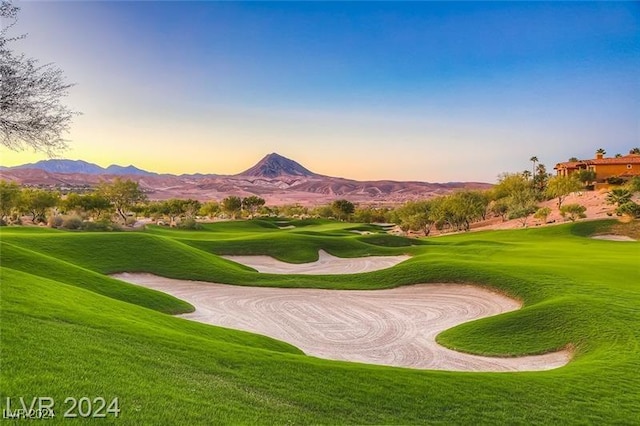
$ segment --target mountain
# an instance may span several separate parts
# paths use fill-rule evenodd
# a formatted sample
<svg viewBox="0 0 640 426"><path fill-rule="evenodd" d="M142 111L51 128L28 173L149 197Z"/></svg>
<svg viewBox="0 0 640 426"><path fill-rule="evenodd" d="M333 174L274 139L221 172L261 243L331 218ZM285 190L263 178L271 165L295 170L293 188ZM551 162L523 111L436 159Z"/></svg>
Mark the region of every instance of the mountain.
<svg viewBox="0 0 640 426"><path fill-rule="evenodd" d="M267 155L254 166L235 176L246 177L256 177L274 179L272 178L287 177L316 177L320 176L310 171L295 161L291 160L276 153L272 153Z"/></svg>
<svg viewBox="0 0 640 426"><path fill-rule="evenodd" d="M36 163L32 163L6 168L9 169L37 169L52 173L74 173L97 174L104 173L104 169L101 167L95 164L80 160L54 159L47 160L41 160Z"/></svg>
<svg viewBox="0 0 640 426"><path fill-rule="evenodd" d="M127 166L123 166L112 164L105 169L104 173L108 174L123 175L156 175L156 173L149 172L138 168L132 165Z"/></svg>
<svg viewBox="0 0 640 426"><path fill-rule="evenodd" d="M254 195L264 198L269 205L295 204L316 205L327 203L339 198L345 198L356 203L383 205L399 203L414 199L424 199L448 193L460 189L489 189L491 184L472 182L461 182L439 183L382 180L378 181L359 181L316 174L294 161L272 152L251 168L237 175L191 174L175 175L151 173L132 166L125 167L114 165L105 168L82 161L60 160L48 160L16 167L0 169L0 180L5 179L25 185L51 188L63 191L92 187L121 175L137 182L150 199L191 198L202 200L220 200L230 195L244 197Z"/></svg>
<svg viewBox="0 0 640 426"><path fill-rule="evenodd" d="M125 167L117 165L111 165L105 169L98 165L81 160L53 159L42 160L35 163L31 163L12 167L3 168L3 170L36 169L51 173L81 174L100 175L104 174L125 175L154 175L157 173L152 173L138 168L131 165Z"/></svg>

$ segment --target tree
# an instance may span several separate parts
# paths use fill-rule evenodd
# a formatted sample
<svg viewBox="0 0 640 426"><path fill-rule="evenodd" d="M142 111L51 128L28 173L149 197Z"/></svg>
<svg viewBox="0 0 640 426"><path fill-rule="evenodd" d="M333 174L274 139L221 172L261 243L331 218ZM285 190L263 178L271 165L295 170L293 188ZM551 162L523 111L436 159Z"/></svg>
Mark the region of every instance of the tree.
<svg viewBox="0 0 640 426"><path fill-rule="evenodd" d="M13 182L9 182L4 180L0 180L0 225L6 224L6 218L10 215L13 209L17 207L19 202L21 190L19 185Z"/></svg>
<svg viewBox="0 0 640 426"><path fill-rule="evenodd" d="M71 193L62 201L61 206L65 212L71 211L84 212L93 216L97 219L99 219L102 213L108 210L111 206L111 202L105 197L97 193L93 193L82 195L75 193Z"/></svg>
<svg viewBox="0 0 640 426"><path fill-rule="evenodd" d="M65 82L63 72L51 64L40 65L36 59L26 57L22 54L17 54L9 48L9 43L25 36L7 37L7 30L15 24L19 8L13 5L10 1L2 0L0 4L0 19L14 22L9 25L4 25L0 32L0 143L11 150L22 150L29 148L52 155L67 147L62 136L67 132L73 116L77 114L60 102L68 93L68 89L73 86Z"/></svg>
<svg viewBox="0 0 640 426"><path fill-rule="evenodd" d="M566 196L573 192L578 191L582 188L580 181L573 175L571 176L556 176L550 179L547 186L546 193L549 198L559 198L557 203L559 210Z"/></svg>
<svg viewBox="0 0 640 426"><path fill-rule="evenodd" d="M436 219L432 210L433 201L408 201L396 210L395 221L403 231L420 231L424 232L425 236L429 235L432 227L436 220Z"/></svg>
<svg viewBox="0 0 640 426"><path fill-rule="evenodd" d="M525 169L522 173L522 176L526 179L524 180L529 180L531 178L532 174L530 171L526 170Z"/></svg>
<svg viewBox="0 0 640 426"><path fill-rule="evenodd" d="M350 216L354 213L355 207L353 203L345 199L340 199L334 201L331 206L332 210L337 218L340 220L348 220Z"/></svg>
<svg viewBox="0 0 640 426"><path fill-rule="evenodd" d="M567 160L570 162L577 162L580 160L576 157L571 157Z"/></svg>
<svg viewBox="0 0 640 426"><path fill-rule="evenodd" d="M549 178L549 174L547 172L546 167L543 163L539 163L536 168L536 173L533 180L533 185L536 190L540 193L544 193Z"/></svg>
<svg viewBox="0 0 640 426"><path fill-rule="evenodd" d="M229 215L232 219L236 219L238 214L242 211L242 201L240 197L234 196L228 196L222 200L221 207L223 212Z"/></svg>
<svg viewBox="0 0 640 426"><path fill-rule="evenodd" d="M629 154L639 154L640 156L640 149L639 147L636 147L632 148L629 152Z"/></svg>
<svg viewBox="0 0 640 426"><path fill-rule="evenodd" d="M46 216L47 210L56 206L60 199L60 193L39 189L28 188L22 191L20 198L19 205L23 212L31 214L33 223L46 222Z"/></svg>
<svg viewBox="0 0 640 426"><path fill-rule="evenodd" d="M596 180L596 175L595 171L591 170L581 169L583 170L580 170L575 173L576 177L583 185L587 185Z"/></svg>
<svg viewBox="0 0 640 426"><path fill-rule="evenodd" d="M98 192L101 196L109 200L111 204L115 209L120 218L126 223L127 215L128 212L135 204L146 200L146 196L140 188L138 183L131 180L124 180L117 176L112 183L104 182L98 186Z"/></svg>
<svg viewBox="0 0 640 426"><path fill-rule="evenodd" d="M491 190L493 200L496 200L507 197L526 190L526 189L531 188L531 185L522 174L512 173L504 173L499 176L498 182Z"/></svg>
<svg viewBox="0 0 640 426"><path fill-rule="evenodd" d="M253 218L257 209L265 204L265 200L262 198L254 195L247 197L245 197L242 201L243 208L249 211L250 217Z"/></svg>
<svg viewBox="0 0 640 426"><path fill-rule="evenodd" d="M628 189L624 188L615 188L607 193L606 200L607 204L615 204L619 206L628 202L631 201L632 193Z"/></svg>
<svg viewBox="0 0 640 426"><path fill-rule="evenodd" d="M540 160L536 157L538 156L532 156L530 159L530 160L533 164L532 170L532 174L530 175L535 176L536 174L536 163L540 162L538 161Z"/></svg>
<svg viewBox="0 0 640 426"><path fill-rule="evenodd" d="M579 204L570 204L560 207L560 213L563 218L568 217L572 222L579 218L586 218L585 210L586 212L586 207Z"/></svg>
<svg viewBox="0 0 640 426"><path fill-rule="evenodd" d="M616 153L614 156L614 158L621 158L622 156L622 154L620 153Z"/></svg>
<svg viewBox="0 0 640 426"><path fill-rule="evenodd" d="M606 155L606 150L602 148L598 148L596 151L597 154L602 154L603 156Z"/></svg>
<svg viewBox="0 0 640 426"><path fill-rule="evenodd" d="M500 199L492 201L489 206L489 211L493 214L497 216L501 217L502 221L506 221L509 209L509 205L506 197Z"/></svg>
<svg viewBox="0 0 640 426"><path fill-rule="evenodd" d="M508 215L509 219L519 219L523 227L526 226L529 216L536 211L537 207L536 202L536 195L531 187L524 190L513 194L507 198L507 203L509 211Z"/></svg>
<svg viewBox="0 0 640 426"><path fill-rule="evenodd" d="M212 218L216 217L219 213L221 209L219 203L215 201L210 201L202 204L199 213L200 215L205 216Z"/></svg>

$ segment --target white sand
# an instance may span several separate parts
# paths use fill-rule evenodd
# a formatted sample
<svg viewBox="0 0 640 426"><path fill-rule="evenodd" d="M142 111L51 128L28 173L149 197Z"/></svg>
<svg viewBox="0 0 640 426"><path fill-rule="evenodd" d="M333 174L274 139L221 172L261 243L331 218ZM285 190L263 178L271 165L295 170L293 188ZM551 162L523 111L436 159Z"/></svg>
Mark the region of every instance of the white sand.
<svg viewBox="0 0 640 426"><path fill-rule="evenodd" d="M464 371L531 371L552 369L565 365L572 357L568 350L536 356L505 358L477 356L457 352L438 345L434 339L440 332L461 323L518 309L520 305L517 301L479 287L468 285L436 284L407 286L388 290L360 291L266 288L248 287L169 279L148 274L131 274L123 273L113 277L171 294L196 306L196 312L182 316L199 322L258 333L291 343L309 355L329 359L425 369Z"/></svg>
<svg viewBox="0 0 640 426"><path fill-rule="evenodd" d="M631 241L636 241L636 240L632 238L627 236L615 235L595 235L597 236L593 236L590 238L601 240L620 241L624 241L628 242Z"/></svg>
<svg viewBox="0 0 640 426"><path fill-rule="evenodd" d="M253 268L262 273L285 274L303 274L308 275L331 274L350 274L374 271L389 268L411 258L405 255L397 256L375 256L356 258L341 258L333 256L320 249L318 261L301 264L294 264L280 261L269 256L258 255L254 256L221 256L227 259Z"/></svg>

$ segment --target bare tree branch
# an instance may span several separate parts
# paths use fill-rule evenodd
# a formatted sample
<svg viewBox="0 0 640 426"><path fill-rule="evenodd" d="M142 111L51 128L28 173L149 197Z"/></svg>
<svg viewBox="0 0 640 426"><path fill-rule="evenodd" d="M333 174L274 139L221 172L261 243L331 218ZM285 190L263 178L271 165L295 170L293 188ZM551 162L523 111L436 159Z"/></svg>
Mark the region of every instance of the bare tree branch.
<svg viewBox="0 0 640 426"><path fill-rule="evenodd" d="M18 151L30 148L53 156L68 147L63 135L68 132L72 117L78 114L60 102L67 95L69 88L74 85L65 82L62 70L51 64L40 65L36 59L26 57L24 54L16 54L8 46L8 42L24 37L7 38L6 33L13 23L0 31L0 143L10 149ZM19 8L4 0L0 4L0 18L15 21Z"/></svg>

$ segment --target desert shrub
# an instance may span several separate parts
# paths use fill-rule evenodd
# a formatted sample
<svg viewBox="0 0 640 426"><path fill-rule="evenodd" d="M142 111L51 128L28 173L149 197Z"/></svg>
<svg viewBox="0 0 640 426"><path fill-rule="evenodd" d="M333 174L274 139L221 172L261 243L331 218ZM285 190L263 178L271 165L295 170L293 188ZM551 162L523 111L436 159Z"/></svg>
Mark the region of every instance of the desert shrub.
<svg viewBox="0 0 640 426"><path fill-rule="evenodd" d="M537 210L534 215L534 218L538 219L544 222L546 222L547 218L550 214L552 210L548 207L542 207Z"/></svg>
<svg viewBox="0 0 640 426"><path fill-rule="evenodd" d="M73 230L81 229L82 227L83 221L81 217L75 215L73 216L68 216L63 219L62 226L63 228Z"/></svg>
<svg viewBox="0 0 640 426"><path fill-rule="evenodd" d="M627 187L629 191L633 193L640 192L640 176L635 176L627 182Z"/></svg>
<svg viewBox="0 0 640 426"><path fill-rule="evenodd" d="M109 221L110 220L103 220L92 222L82 222L82 229L86 231L117 231L121 228L116 224Z"/></svg>
<svg viewBox="0 0 640 426"><path fill-rule="evenodd" d="M625 183L625 180L622 178L616 176L612 176L608 178L607 177L606 182L612 185L621 185Z"/></svg>
<svg viewBox="0 0 640 426"><path fill-rule="evenodd" d="M59 228L63 226L63 224L64 220L62 216L56 215L54 216L50 216L48 220L48 226L52 228Z"/></svg>
<svg viewBox="0 0 640 426"><path fill-rule="evenodd" d="M616 209L616 214L621 215L626 215L635 218L640 218L640 205L632 201L627 202L622 204Z"/></svg>
<svg viewBox="0 0 640 426"><path fill-rule="evenodd" d="M560 213L564 219L565 218L574 221L579 218L586 218L585 210L586 212L586 207L576 203L572 204L565 205L560 208Z"/></svg>
<svg viewBox="0 0 640 426"><path fill-rule="evenodd" d="M179 223L178 227L181 229L185 229L194 230L201 229L202 227L195 219L191 218L187 218L185 219Z"/></svg>

